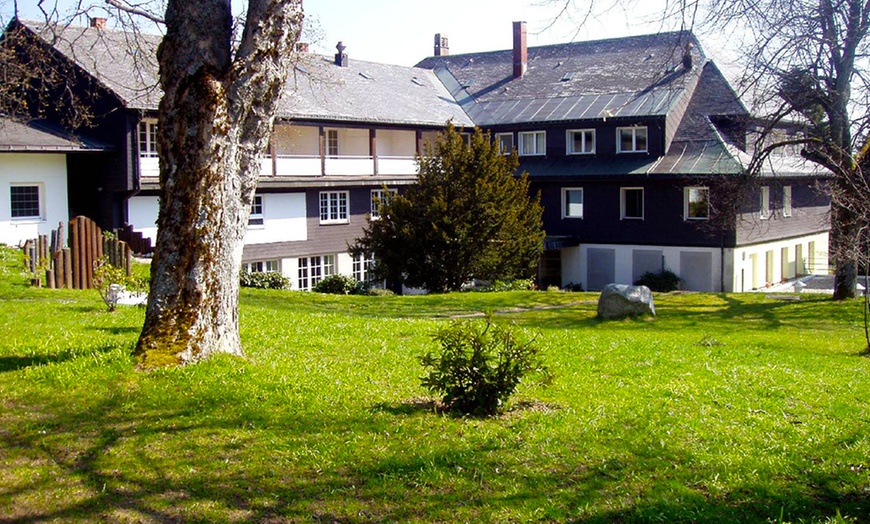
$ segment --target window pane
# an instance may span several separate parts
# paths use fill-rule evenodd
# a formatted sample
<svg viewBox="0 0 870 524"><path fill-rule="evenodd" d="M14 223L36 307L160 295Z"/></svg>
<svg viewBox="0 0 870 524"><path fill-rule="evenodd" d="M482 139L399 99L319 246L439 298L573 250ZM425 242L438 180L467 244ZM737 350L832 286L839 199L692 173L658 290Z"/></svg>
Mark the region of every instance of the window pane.
<svg viewBox="0 0 870 524"><path fill-rule="evenodd" d="M506 154L512 153L513 147L513 134L498 134L498 140L499 152Z"/></svg>
<svg viewBox="0 0 870 524"><path fill-rule="evenodd" d="M688 218L708 218L709 212L709 193L707 188L690 188L688 192Z"/></svg>
<svg viewBox="0 0 870 524"><path fill-rule="evenodd" d="M643 189L624 189L624 218L643 218Z"/></svg>
<svg viewBox="0 0 870 524"><path fill-rule="evenodd" d="M635 128L635 151L647 151L647 128Z"/></svg>
<svg viewBox="0 0 870 524"><path fill-rule="evenodd" d="M631 129L624 129L620 131L620 151L633 151L634 149L633 134Z"/></svg>
<svg viewBox="0 0 870 524"><path fill-rule="evenodd" d="M545 132L540 132L535 134L536 150L534 151L538 154L543 154L545 150Z"/></svg>
<svg viewBox="0 0 870 524"><path fill-rule="evenodd" d="M565 216L572 217L583 217L583 190L565 190Z"/></svg>
<svg viewBox="0 0 870 524"><path fill-rule="evenodd" d="M40 217L39 196L39 186L10 186L11 214L11 218L31 218Z"/></svg>

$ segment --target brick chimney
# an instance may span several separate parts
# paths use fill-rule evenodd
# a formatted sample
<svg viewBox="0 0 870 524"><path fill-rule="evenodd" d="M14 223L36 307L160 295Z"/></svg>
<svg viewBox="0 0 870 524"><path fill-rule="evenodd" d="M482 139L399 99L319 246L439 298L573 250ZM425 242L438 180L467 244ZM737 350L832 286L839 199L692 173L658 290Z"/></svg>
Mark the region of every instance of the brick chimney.
<svg viewBox="0 0 870 524"><path fill-rule="evenodd" d="M522 21L513 22L513 74L514 78L519 78L523 76L527 69L528 55L526 37L526 22Z"/></svg>
<svg viewBox="0 0 870 524"><path fill-rule="evenodd" d="M447 36L439 33L435 34L434 41L434 56L449 56L449 51L448 40Z"/></svg>
<svg viewBox="0 0 870 524"><path fill-rule="evenodd" d="M298 42L296 45L296 51L300 53L308 53L309 51L309 44L306 42Z"/></svg>
<svg viewBox="0 0 870 524"><path fill-rule="evenodd" d="M339 41L335 48L339 51L335 55L335 59L334 64L342 67L348 67L348 55L344 52L346 48L342 41Z"/></svg>
<svg viewBox="0 0 870 524"><path fill-rule="evenodd" d="M90 20L90 27L102 30L106 28L107 18L91 17Z"/></svg>
<svg viewBox="0 0 870 524"><path fill-rule="evenodd" d="M685 70L691 70L693 66L693 61L692 52L694 45L691 41L685 46L682 58L682 64Z"/></svg>

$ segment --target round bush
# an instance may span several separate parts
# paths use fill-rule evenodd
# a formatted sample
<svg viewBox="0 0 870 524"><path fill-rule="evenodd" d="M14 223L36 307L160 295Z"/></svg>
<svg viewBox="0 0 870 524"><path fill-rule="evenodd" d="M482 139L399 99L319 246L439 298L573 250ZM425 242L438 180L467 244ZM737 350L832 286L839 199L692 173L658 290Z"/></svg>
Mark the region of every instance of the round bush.
<svg viewBox="0 0 870 524"><path fill-rule="evenodd" d="M440 345L440 351L428 353L420 357L421 364L428 369L428 374L422 378L422 386L439 395L447 408L462 413L483 416L496 414L526 376L535 372L549 379L548 371L541 361L540 352L534 341L527 341L516 335L512 329L495 325L488 317L484 323L472 321L456 321L432 335Z"/></svg>
<svg viewBox="0 0 870 524"><path fill-rule="evenodd" d="M345 275L336 274L326 277L320 281L314 286L313 290L320 293L333 294L355 294L360 285L356 279Z"/></svg>
<svg viewBox="0 0 870 524"><path fill-rule="evenodd" d="M649 272L643 273L638 280L634 282L634 285L640 285L647 286L651 291L658 292L667 292L674 291L679 289L680 278L674 273L669 270L663 270L655 273Z"/></svg>

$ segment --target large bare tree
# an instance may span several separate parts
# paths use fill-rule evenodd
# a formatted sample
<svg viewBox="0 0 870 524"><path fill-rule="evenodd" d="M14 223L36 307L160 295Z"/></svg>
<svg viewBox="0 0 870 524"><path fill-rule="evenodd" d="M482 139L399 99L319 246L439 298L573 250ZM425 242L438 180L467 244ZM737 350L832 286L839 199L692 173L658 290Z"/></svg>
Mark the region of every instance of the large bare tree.
<svg viewBox="0 0 870 524"><path fill-rule="evenodd" d="M301 0L250 0L240 41L234 49L230 0L169 0L165 16L166 35L158 51L160 85L164 93L159 109L158 143L161 189L157 240L151 271L152 277L145 321L135 352L140 365L148 367L187 363L218 353L242 354L238 325L238 288L243 242L260 167L259 158L267 146L274 113L301 29L303 16Z"/></svg>

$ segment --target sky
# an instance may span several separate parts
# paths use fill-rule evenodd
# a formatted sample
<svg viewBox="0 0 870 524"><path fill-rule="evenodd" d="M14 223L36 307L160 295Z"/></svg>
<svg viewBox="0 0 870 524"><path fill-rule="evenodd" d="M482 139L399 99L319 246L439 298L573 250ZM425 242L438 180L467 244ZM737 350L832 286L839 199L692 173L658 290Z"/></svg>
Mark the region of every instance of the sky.
<svg viewBox="0 0 870 524"><path fill-rule="evenodd" d="M589 4L588 0L446 0L310 0L304 3L308 29L302 40L309 42L311 51L328 55L334 54L337 42L342 41L351 60L355 59L410 66L433 54L434 34L440 33L448 38L451 55L512 48L512 21L527 22L527 40L530 47L557 43L637 35L678 28L679 21L672 21L669 26L663 26L659 14L667 0L597 0L595 4L599 11L583 21L583 14L577 11ZM716 35L699 34L705 51L721 65L730 61L730 55L722 54L722 39ZM23 18L40 19L42 15L36 6L39 0L18 0L19 12ZM0 0L0 18L5 21L11 16L13 0ZM57 0L61 13L77 0ZM567 1L573 6L566 12L560 11ZM54 4L55 0L43 0L43 5ZM244 2L236 1L234 5L241 6Z"/></svg>

